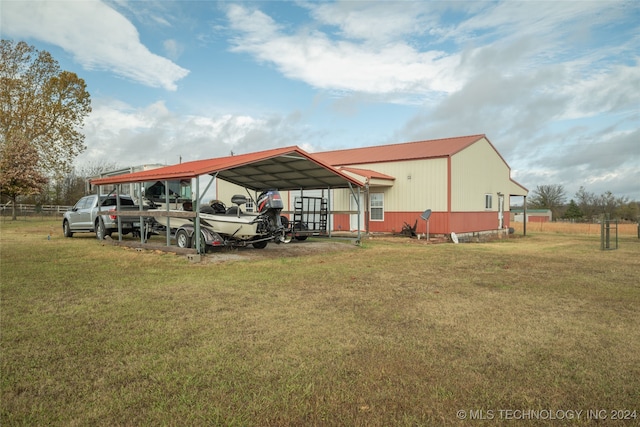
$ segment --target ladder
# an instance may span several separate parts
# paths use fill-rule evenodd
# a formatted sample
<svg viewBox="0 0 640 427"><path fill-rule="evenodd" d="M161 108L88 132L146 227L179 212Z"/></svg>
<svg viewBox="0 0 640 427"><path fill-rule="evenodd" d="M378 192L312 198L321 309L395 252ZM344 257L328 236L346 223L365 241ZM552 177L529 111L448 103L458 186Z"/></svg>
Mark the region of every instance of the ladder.
<svg viewBox="0 0 640 427"><path fill-rule="evenodd" d="M327 199L323 197L308 197L304 196L295 198L293 220L294 226L297 230L310 232L312 234L323 234L327 232L328 206Z"/></svg>

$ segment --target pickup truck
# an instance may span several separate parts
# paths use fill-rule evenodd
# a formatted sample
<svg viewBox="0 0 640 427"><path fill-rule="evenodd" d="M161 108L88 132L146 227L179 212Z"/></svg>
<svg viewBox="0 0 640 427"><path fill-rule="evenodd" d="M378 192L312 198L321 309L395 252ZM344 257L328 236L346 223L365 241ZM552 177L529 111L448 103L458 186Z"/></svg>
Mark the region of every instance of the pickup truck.
<svg viewBox="0 0 640 427"><path fill-rule="evenodd" d="M100 206L98 203L98 195L89 195L82 198L76 203L72 209L64 213L62 226L64 237L72 237L74 233L81 232L95 232L98 239L101 240L115 232L118 233L118 222L116 214L117 206L116 196L112 194L99 196ZM122 216L121 220L122 234L132 233L135 235L140 235L140 218L132 216ZM130 196L124 195L120 195L120 210L139 210L139 207ZM149 209L144 206L143 209Z"/></svg>

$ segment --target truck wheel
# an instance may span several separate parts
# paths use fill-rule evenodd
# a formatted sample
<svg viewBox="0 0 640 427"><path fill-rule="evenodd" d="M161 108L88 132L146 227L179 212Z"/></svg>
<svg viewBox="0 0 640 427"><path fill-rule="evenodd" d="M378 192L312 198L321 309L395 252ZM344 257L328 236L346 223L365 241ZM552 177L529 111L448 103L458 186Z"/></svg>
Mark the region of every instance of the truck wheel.
<svg viewBox="0 0 640 427"><path fill-rule="evenodd" d="M191 246L191 239L188 234L185 230L182 229L177 231L176 236L176 243L178 247L183 248L190 248Z"/></svg>
<svg viewBox="0 0 640 427"><path fill-rule="evenodd" d="M96 236L98 240L104 240L106 234L106 230L103 221L99 218L96 222L96 228L95 226L96 232Z"/></svg>
<svg viewBox="0 0 640 427"><path fill-rule="evenodd" d="M68 221L65 220L63 223L63 233L65 237L69 238L73 236L73 232L71 232L70 226Z"/></svg>

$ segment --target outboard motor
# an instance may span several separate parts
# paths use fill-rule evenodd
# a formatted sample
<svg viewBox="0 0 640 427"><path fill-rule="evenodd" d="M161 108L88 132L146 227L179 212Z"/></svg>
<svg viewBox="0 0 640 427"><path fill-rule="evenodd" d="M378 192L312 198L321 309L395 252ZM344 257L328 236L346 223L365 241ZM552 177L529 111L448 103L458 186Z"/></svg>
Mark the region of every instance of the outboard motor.
<svg viewBox="0 0 640 427"><path fill-rule="evenodd" d="M264 190L259 196L257 200L258 212L262 213L267 211L269 209L277 209L279 213L284 207L280 194L277 190Z"/></svg>
<svg viewBox="0 0 640 427"><path fill-rule="evenodd" d="M268 232L273 234L276 243L287 242L285 227L281 224L280 213L284 206L280 193L276 190L270 189L262 192L257 199L257 208L260 215L266 219L265 225Z"/></svg>

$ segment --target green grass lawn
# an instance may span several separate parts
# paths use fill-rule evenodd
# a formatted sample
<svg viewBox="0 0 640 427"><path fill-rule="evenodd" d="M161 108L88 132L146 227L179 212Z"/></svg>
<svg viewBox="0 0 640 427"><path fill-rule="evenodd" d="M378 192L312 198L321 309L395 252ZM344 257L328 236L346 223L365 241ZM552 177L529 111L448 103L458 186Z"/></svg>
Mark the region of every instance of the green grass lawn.
<svg viewBox="0 0 640 427"><path fill-rule="evenodd" d="M613 425L640 425L640 239L624 236L617 251L600 251L599 236L534 233L527 237L476 244L425 245L405 238L365 240L361 248L317 254L217 263L191 263L183 256L104 245L88 234L63 238L59 221L36 220L0 221L1 323L0 424L85 426L142 425L339 426L480 425L510 424L509 416L523 418L521 410L549 411L557 417L576 410L571 425L596 425L586 411L606 410L607 419L597 425L610 425L613 410L636 410L634 418ZM526 425L567 425L567 420L549 420L544 411Z"/></svg>

